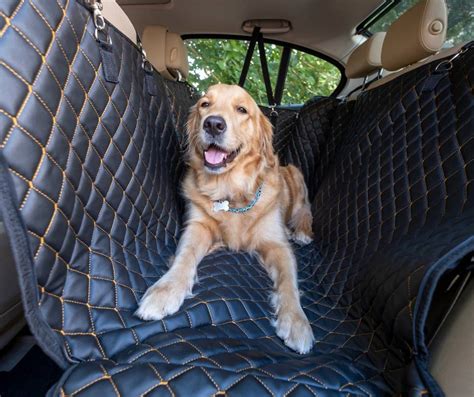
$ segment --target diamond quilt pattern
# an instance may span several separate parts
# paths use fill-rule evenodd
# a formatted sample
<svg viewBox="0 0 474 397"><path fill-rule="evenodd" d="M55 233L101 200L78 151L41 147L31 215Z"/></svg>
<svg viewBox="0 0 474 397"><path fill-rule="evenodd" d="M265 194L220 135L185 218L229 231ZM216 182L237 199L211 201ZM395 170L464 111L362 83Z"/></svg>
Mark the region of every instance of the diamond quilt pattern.
<svg viewBox="0 0 474 397"><path fill-rule="evenodd" d="M118 308L133 310L148 284L148 279L157 276L157 268L166 269L167 259L175 250L180 223L177 189L163 189L176 183L180 160L179 152L175 150L178 143L168 103L163 97L152 97L145 92L145 78L137 53L130 43L114 30L109 28L119 72L120 85L104 82L101 62L89 12L75 2L53 3L51 7L39 2L21 3L2 12L4 27L0 43L1 49L0 71L1 79L11 85L19 98L2 95L1 112L2 121L1 146L3 155L7 158L22 215L27 228L38 281L40 307L53 329L64 337L69 356L78 357L73 345L84 346L83 357L104 356L105 352L98 335L107 329L128 328L129 319ZM19 52L12 49L19 49L31 62L15 63ZM44 37L49 43L33 42ZM133 330L128 330L129 337L136 338ZM152 183L159 179L165 184Z"/></svg>
<svg viewBox="0 0 474 397"><path fill-rule="evenodd" d="M157 96L148 95L138 49L112 27L107 27L113 43L113 58L119 71L119 84L107 83L103 77L103 66L89 11L77 1L42 1L0 2L0 82L5 89L0 93L0 157L7 167L15 203L27 234L38 296L25 301L28 310L38 312L48 325L29 323L35 333L51 329L63 351L63 366L71 365L50 395L189 395L259 395L280 396L391 395L411 390L406 371L414 355L413 324L419 285L439 258L474 234L474 57L472 49L458 59L432 92L422 92L421 87L436 65L427 65L362 95L354 104L321 97L307 104L297 115L289 112L278 120L275 145L281 158L301 166L309 186L313 203L315 243L296 249L303 306L313 327L317 343L310 354L301 356L289 351L275 335L268 298L271 282L252 254L221 250L205 258L198 269L199 282L179 312L159 322L143 322L132 315L143 292L164 273L179 236L183 206L179 194L179 180L183 169L181 133L187 107L193 101L186 86L165 82L156 74ZM19 267L22 279L29 275ZM42 345L52 355L52 346Z"/></svg>
<svg viewBox="0 0 474 397"><path fill-rule="evenodd" d="M273 145L274 149L277 154L282 165L287 165L287 157L286 159L287 148L290 138L295 132L295 122L299 115L298 111L296 110L281 108L283 109L278 109L278 114L274 128ZM268 107L260 106L260 108L265 115L270 119L272 110Z"/></svg>
<svg viewBox="0 0 474 397"><path fill-rule="evenodd" d="M193 87L186 82L176 81L172 81L164 79L164 83L174 120L175 129L178 134L179 140L182 146L184 146L185 142L186 123L190 107L194 105L200 97L195 91Z"/></svg>
<svg viewBox="0 0 474 397"><path fill-rule="evenodd" d="M339 99L330 97L315 97L306 103L299 113L298 118L293 125L294 134L289 135L285 152L286 162L297 165L303 172L308 188L309 199L312 200L329 166L333 160L341 138L344 134L348 116L353 103L342 103Z"/></svg>

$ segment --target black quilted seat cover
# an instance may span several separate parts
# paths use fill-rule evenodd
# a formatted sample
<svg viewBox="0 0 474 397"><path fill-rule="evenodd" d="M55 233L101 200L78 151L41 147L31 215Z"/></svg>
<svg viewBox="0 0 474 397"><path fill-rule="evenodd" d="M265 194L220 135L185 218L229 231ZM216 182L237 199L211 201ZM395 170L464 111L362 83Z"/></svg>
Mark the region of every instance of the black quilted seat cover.
<svg viewBox="0 0 474 397"><path fill-rule="evenodd" d="M317 343L311 353L302 357L287 349L275 335L268 298L271 282L252 254L220 251L205 258L199 268L199 284L179 312L159 322L143 322L132 315L143 292L164 273L177 244L183 211L178 194L181 162L179 110L185 106L170 99L182 97L156 75L157 96L150 95L138 50L116 30L109 26L119 83L110 83L104 79L104 67L89 11L76 1L0 2L0 208L13 246L29 323L43 349L67 370L50 395L197 395L324 396L349 395L390 395L401 392L425 393L430 384L422 366L426 364L424 320L437 280L474 248L474 51L469 51L454 61L452 70L441 78L434 90L422 92L422 86L436 65L427 65L362 95L355 103L343 103L333 99L319 99L306 105L293 120L278 151L281 157L302 167L313 198L315 243L296 249L303 306L312 324Z"/></svg>
<svg viewBox="0 0 474 397"><path fill-rule="evenodd" d="M315 97L304 105L293 125L293 130L289 137L285 153L285 162L297 165L302 171L307 182L309 197L311 201L318 189L322 180L326 175L329 166L333 161L342 136L347 132L347 117L352 107L352 103L343 103L338 99L330 97Z"/></svg>
<svg viewBox="0 0 474 397"><path fill-rule="evenodd" d="M163 81L171 108L175 129L178 135L180 143L183 147L185 146L186 126L187 119L190 107L194 105L199 98L198 93L188 83L179 81L173 81L164 79Z"/></svg>
<svg viewBox="0 0 474 397"><path fill-rule="evenodd" d="M281 108L283 109L278 109L276 120L271 118L272 110L268 107L264 106L260 106L260 108L267 117L274 122L274 126L273 147L279 158L281 164L286 166L287 162L286 157L287 149L290 138L295 133L295 123L299 115L298 110Z"/></svg>

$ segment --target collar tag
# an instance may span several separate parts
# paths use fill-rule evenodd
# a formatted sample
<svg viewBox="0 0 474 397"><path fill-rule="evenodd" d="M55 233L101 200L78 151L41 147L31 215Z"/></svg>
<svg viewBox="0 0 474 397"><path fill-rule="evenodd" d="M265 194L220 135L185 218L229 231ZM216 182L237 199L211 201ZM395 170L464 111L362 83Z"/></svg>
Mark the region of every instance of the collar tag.
<svg viewBox="0 0 474 397"><path fill-rule="evenodd" d="M229 201L227 200L223 200L221 201L214 201L213 204L213 211L215 212L219 212L223 211L228 212L229 210Z"/></svg>

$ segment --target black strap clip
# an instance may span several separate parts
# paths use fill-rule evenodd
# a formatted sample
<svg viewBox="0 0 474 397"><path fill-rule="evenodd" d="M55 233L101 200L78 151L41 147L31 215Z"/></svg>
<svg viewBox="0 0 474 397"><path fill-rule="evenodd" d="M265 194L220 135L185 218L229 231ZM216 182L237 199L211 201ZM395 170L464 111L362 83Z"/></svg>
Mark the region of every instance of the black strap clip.
<svg viewBox="0 0 474 397"><path fill-rule="evenodd" d="M115 84L119 82L118 78L119 70L113 52L112 40L110 35L106 26L105 20L102 14L103 5L101 0L88 0L87 3L93 14L93 22L95 27L94 36L99 46L99 51L101 56L103 73L106 81Z"/></svg>
<svg viewBox="0 0 474 397"><path fill-rule="evenodd" d="M455 53L450 57L444 60L437 64L432 74L427 77L424 82L422 87L421 92L429 92L433 91L441 80L448 75L448 73L452 70L454 61L463 54L470 50L472 48L474 48L474 41L471 41L462 47Z"/></svg>
<svg viewBox="0 0 474 397"><path fill-rule="evenodd" d="M138 46L140 50L142 57L142 61L141 66L144 71L145 77L145 83L149 96L157 96L158 92L155 79L153 66L147 59L146 53L140 40L138 38Z"/></svg>

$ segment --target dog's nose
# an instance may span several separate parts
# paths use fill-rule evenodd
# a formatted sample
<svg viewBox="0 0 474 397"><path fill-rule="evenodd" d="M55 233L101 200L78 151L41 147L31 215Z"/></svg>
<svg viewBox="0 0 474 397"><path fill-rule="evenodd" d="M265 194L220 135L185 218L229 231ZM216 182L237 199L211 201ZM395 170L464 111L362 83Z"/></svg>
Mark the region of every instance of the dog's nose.
<svg viewBox="0 0 474 397"><path fill-rule="evenodd" d="M210 116L205 119L203 126L204 131L209 134L213 136L217 136L220 135L225 132L226 128L226 123L224 119L222 117L218 116Z"/></svg>

